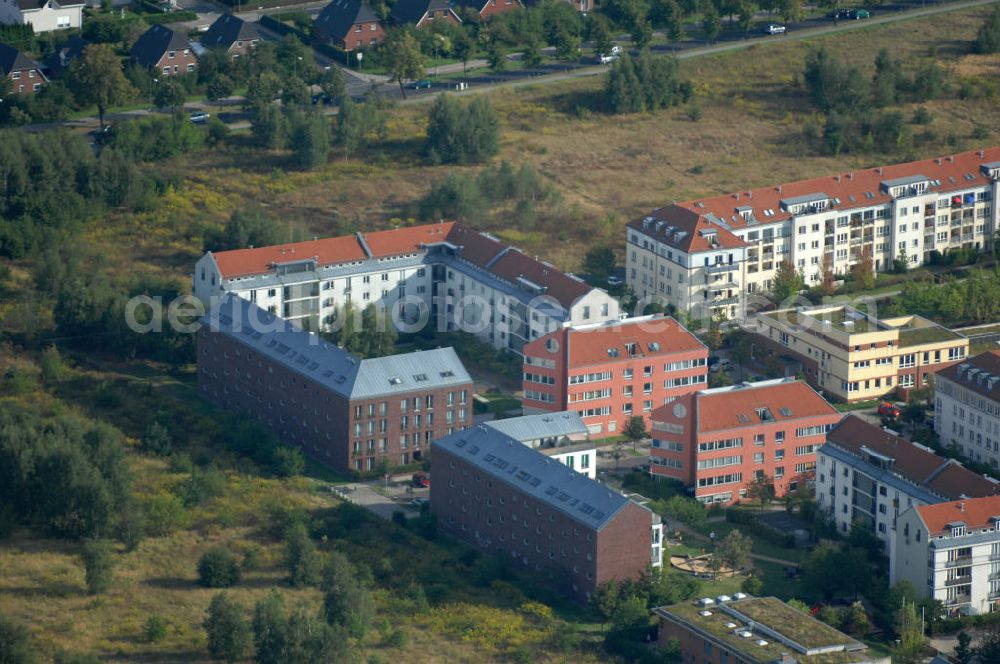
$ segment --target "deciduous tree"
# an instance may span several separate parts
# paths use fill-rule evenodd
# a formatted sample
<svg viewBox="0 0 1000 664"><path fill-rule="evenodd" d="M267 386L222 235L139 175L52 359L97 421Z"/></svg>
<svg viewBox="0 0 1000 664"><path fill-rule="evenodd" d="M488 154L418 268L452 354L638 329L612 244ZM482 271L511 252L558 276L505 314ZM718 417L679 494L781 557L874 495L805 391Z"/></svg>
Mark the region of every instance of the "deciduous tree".
<svg viewBox="0 0 1000 664"><path fill-rule="evenodd" d="M384 43L383 48L386 58L386 65L392 80L398 83L402 96L406 99L404 81L419 79L424 73L425 57L421 51L419 43L413 34L407 30L392 31Z"/></svg>
<svg viewBox="0 0 1000 664"><path fill-rule="evenodd" d="M784 260L779 263L773 279L771 292L772 298L779 305L795 295L804 287L804 279L802 275L790 260Z"/></svg>
<svg viewBox="0 0 1000 664"><path fill-rule="evenodd" d="M212 659L229 662L242 660L251 644L251 630L245 615L245 608L225 592L220 592L213 597L207 611L207 615L204 625L207 635L207 646Z"/></svg>
<svg viewBox="0 0 1000 664"><path fill-rule="evenodd" d="M88 592L93 595L102 594L110 588L114 577L114 555L111 543L106 540L90 540L85 543L82 554L85 570L85 578Z"/></svg>
<svg viewBox="0 0 1000 664"><path fill-rule="evenodd" d="M120 60L109 45L103 44L90 44L84 50L82 56L74 60L70 67L69 77L70 85L78 101L83 104L95 104L98 109L100 125L104 127L104 118L107 108L125 103L135 93L134 89L123 74Z"/></svg>

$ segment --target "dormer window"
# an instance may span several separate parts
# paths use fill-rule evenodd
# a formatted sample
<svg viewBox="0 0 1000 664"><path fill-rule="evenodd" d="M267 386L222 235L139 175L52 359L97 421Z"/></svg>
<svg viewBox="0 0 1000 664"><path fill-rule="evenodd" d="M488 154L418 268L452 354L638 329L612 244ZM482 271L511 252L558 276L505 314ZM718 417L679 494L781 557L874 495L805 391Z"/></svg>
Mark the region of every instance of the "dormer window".
<svg viewBox="0 0 1000 664"><path fill-rule="evenodd" d="M176 56L176 51L169 51L168 54L168 58L170 59L174 59Z"/></svg>

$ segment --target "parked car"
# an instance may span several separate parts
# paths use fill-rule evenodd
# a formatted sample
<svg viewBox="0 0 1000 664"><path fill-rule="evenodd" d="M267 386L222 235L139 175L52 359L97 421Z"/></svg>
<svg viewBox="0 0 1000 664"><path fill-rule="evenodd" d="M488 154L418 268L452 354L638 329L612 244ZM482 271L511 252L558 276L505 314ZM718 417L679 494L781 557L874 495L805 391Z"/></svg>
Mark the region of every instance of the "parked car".
<svg viewBox="0 0 1000 664"><path fill-rule="evenodd" d="M613 45L608 53L602 53L597 56L598 61L602 64L608 64L621 56L623 51L619 45Z"/></svg>
<svg viewBox="0 0 1000 664"><path fill-rule="evenodd" d="M429 505L430 503L429 499L425 498L415 498L410 501L411 505L420 510L424 505Z"/></svg>
<svg viewBox="0 0 1000 664"><path fill-rule="evenodd" d="M98 145L103 145L112 139L114 132L112 124L107 124L102 127L99 127L89 133L92 138L94 143Z"/></svg>
<svg viewBox="0 0 1000 664"><path fill-rule="evenodd" d="M607 279L607 284L610 286L620 286L624 283L621 277L613 276L609 276Z"/></svg>
<svg viewBox="0 0 1000 664"><path fill-rule="evenodd" d="M842 19L851 18L852 10L842 8L834 11L829 14L830 18L838 19Z"/></svg>
<svg viewBox="0 0 1000 664"><path fill-rule="evenodd" d="M196 124L203 124L207 122L210 117L210 113L200 112L195 112L190 115L190 121Z"/></svg>
<svg viewBox="0 0 1000 664"><path fill-rule="evenodd" d="M869 10L863 9L857 9L855 10L849 10L848 18L856 20L863 19L868 19L871 15Z"/></svg>
<svg viewBox="0 0 1000 664"><path fill-rule="evenodd" d="M426 79L417 80L410 83L408 87L415 90L426 89L430 89L432 86L432 81Z"/></svg>
<svg viewBox="0 0 1000 664"><path fill-rule="evenodd" d="M710 371L715 372L720 372L727 371L731 368L731 364L730 360L726 358L721 358L718 362L711 366Z"/></svg>
<svg viewBox="0 0 1000 664"><path fill-rule="evenodd" d="M430 480L425 473L415 473L412 478L412 482L413 486L420 488L425 488L430 487Z"/></svg>
<svg viewBox="0 0 1000 664"><path fill-rule="evenodd" d="M877 413L881 416L889 417L894 419L900 417L901 413L900 409L892 403L883 401L878 405Z"/></svg>
<svg viewBox="0 0 1000 664"><path fill-rule="evenodd" d="M772 23L767 26L766 29L767 34L771 35L784 34L787 30L786 26L781 24L776 24Z"/></svg>

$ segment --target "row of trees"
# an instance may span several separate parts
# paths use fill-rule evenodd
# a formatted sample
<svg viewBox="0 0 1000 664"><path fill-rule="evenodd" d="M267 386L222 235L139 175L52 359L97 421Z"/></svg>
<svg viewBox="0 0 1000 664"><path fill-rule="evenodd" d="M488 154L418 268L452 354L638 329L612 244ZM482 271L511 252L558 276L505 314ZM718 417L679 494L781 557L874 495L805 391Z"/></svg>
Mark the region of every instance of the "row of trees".
<svg viewBox="0 0 1000 664"><path fill-rule="evenodd" d="M556 193L543 182L540 174L531 166L523 165L518 168L503 160L499 165L482 168L475 176L462 173L452 173L442 181L434 185L418 204L417 215L422 220L452 219L481 220L491 208L513 206L514 216L523 223L531 221L535 213L535 207L540 203L552 202L558 199Z"/></svg>
<svg viewBox="0 0 1000 664"><path fill-rule="evenodd" d="M1000 319L1000 270L973 270L962 280L946 277L939 284L932 281L911 281L904 285L901 294L889 303L889 314L911 313L930 317L946 325L986 323Z"/></svg>

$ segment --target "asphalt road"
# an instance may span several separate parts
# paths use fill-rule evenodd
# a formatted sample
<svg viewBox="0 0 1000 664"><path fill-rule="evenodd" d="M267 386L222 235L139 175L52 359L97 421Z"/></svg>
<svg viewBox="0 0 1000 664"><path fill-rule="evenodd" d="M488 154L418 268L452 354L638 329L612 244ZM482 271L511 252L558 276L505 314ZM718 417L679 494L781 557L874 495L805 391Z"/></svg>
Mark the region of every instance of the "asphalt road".
<svg viewBox="0 0 1000 664"><path fill-rule="evenodd" d="M789 25L787 33L780 35L766 35L759 31L748 38L729 33L722 35L716 43L709 44L702 40L687 41L672 45L658 44L651 46L653 53L671 53L681 60L741 50L779 40L798 40L896 22L994 4L999 0L961 0L954 2L922 2L914 1L886 3L875 9L871 18L859 20L841 20L836 24L830 18L816 18ZM455 94L467 94L526 84L546 84L580 77L600 75L607 71L607 65L595 64L593 56L585 56L574 62L550 63L534 68L502 72L475 71L464 77L467 89ZM454 91L455 82L434 81L429 89L407 90L405 101L397 84L385 82L384 78L344 68L349 93L353 97L375 94L405 103L423 103L446 91ZM92 128L98 125L96 117L54 123L27 125L28 131L43 131L60 126ZM247 115L233 110L218 114L231 128L238 129L248 126ZM152 112L147 109L109 114L106 118L112 122ZM315 53L319 66L341 66L324 55ZM205 104L185 104L186 109L212 109ZM281 37L263 28L265 38L275 40ZM230 103L239 105L240 98L231 98ZM697 33L696 27L688 26L689 33ZM325 112L332 116L337 110L330 108Z"/></svg>

